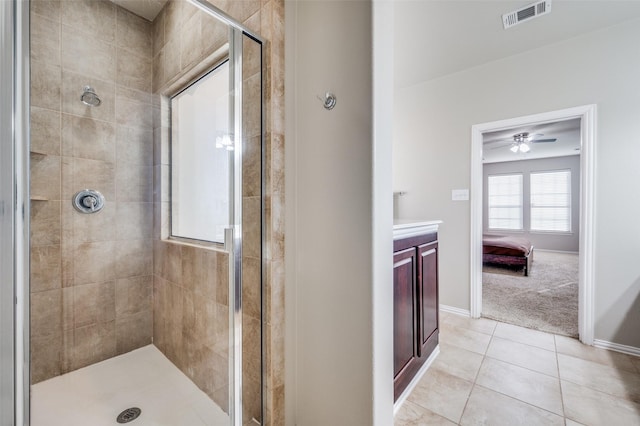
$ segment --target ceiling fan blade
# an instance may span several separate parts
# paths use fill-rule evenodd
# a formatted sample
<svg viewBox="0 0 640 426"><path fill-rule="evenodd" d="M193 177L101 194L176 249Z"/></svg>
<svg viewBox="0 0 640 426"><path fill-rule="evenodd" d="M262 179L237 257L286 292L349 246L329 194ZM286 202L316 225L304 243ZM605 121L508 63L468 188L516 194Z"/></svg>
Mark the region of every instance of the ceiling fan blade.
<svg viewBox="0 0 640 426"><path fill-rule="evenodd" d="M501 146L496 146L488 148L490 150L500 149L511 145L511 143L507 143L509 144L499 145Z"/></svg>
<svg viewBox="0 0 640 426"><path fill-rule="evenodd" d="M552 139L535 139L530 142L534 143L541 143L554 142L558 139L554 138L550 138Z"/></svg>
<svg viewBox="0 0 640 426"><path fill-rule="evenodd" d="M485 145L494 144L496 143L513 142L513 139L511 138L505 138L501 139L492 140L482 143Z"/></svg>

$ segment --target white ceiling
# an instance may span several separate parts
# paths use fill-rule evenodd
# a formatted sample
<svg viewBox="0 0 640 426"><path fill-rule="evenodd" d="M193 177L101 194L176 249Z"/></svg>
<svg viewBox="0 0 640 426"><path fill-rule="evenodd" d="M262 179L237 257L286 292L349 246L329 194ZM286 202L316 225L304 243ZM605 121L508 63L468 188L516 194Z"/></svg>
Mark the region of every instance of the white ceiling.
<svg viewBox="0 0 640 426"><path fill-rule="evenodd" d="M112 2L150 21L153 21L157 15L162 9L168 0L112 0Z"/></svg>
<svg viewBox="0 0 640 426"><path fill-rule="evenodd" d="M488 163L523 160L574 155L580 154L581 139L580 134L580 118L570 120L526 126L493 132L483 134L483 162ZM514 134L526 132L532 135L539 134L535 139L558 139L554 142L535 142L529 143L531 150L526 153L512 153L510 149Z"/></svg>
<svg viewBox="0 0 640 426"><path fill-rule="evenodd" d="M551 13L503 30L501 15L532 3L527 0L522 1L502 0L497 1L475 0L395 0L394 36L395 86L401 88L440 77L509 56L557 42L605 27L640 17L640 0L553 0Z"/></svg>

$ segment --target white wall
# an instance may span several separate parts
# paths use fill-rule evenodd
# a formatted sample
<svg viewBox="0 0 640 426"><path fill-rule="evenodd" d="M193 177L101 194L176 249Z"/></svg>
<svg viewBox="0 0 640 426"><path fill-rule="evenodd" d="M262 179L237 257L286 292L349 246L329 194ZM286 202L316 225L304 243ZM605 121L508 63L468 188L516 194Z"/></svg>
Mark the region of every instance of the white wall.
<svg viewBox="0 0 640 426"><path fill-rule="evenodd" d="M394 116L394 190L404 190L408 193L400 199L400 217L444 219L440 234L440 291L441 303L469 310L469 233L470 215L468 202L451 202L450 189L470 187L470 133L471 125L588 104L598 105L596 153L596 217L595 338L640 348L640 271L636 266L640 249L640 192L635 187L640 180L640 142L640 99L638 95L640 20L629 22L407 88L397 92Z"/></svg>
<svg viewBox="0 0 640 426"><path fill-rule="evenodd" d="M513 161L483 164L483 229L485 233L500 234L513 234L527 238L533 245L535 249L575 252L579 252L580 190L580 156L569 156L538 159ZM531 219L530 208L530 173L542 171L556 171L558 170L569 170L571 174L571 229L569 233L534 232L529 231ZM510 173L523 173L523 231L510 232L505 230L495 231L488 229L488 176L494 174L508 174Z"/></svg>
<svg viewBox="0 0 640 426"><path fill-rule="evenodd" d="M287 317L285 401L288 425L392 425L393 386L392 381L392 251L390 102L385 126L373 128L372 25L372 1L299 1L286 3L286 175L286 295ZM317 97L330 90L337 96L337 105L333 111L326 111ZM376 151L373 131L386 139ZM391 98L392 72L386 69L387 87ZM386 250L388 263L374 262ZM380 188L387 194L386 208ZM380 207L374 216L374 204Z"/></svg>

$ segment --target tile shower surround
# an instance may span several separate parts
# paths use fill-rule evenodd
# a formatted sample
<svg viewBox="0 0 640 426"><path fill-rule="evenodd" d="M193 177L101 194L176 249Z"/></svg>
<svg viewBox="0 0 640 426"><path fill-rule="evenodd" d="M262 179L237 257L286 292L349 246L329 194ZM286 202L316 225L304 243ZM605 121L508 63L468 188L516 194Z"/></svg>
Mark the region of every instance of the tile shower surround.
<svg viewBox="0 0 640 426"><path fill-rule="evenodd" d="M151 109L152 43L150 23L108 2L98 1L36 1L31 3L31 189L31 359L33 384L151 343L152 329L153 240L152 177L153 134ZM106 207L98 214L84 215L74 210L71 200L76 191L87 188L96 189L106 197ZM84 85L92 85L103 101L97 109L85 106L79 99Z"/></svg>
<svg viewBox="0 0 640 426"><path fill-rule="evenodd" d="M163 242L161 212L168 212L161 189L162 177L168 163L162 142L168 133L161 120L159 96L153 95L172 78L197 64L214 41L226 36L208 23L210 19L182 0L169 2L152 24L106 1L31 1L32 71L32 98L32 196L39 199L32 202L32 365L34 382L48 378L147 344L151 338L188 375L213 398L224 382L221 371L227 364L218 347L202 343L199 337L228 332L201 320L203 314L219 318L218 325L227 323L219 315L225 309L226 273L226 254ZM265 86L266 265L264 278L265 424L283 424L284 405L284 110L284 4L283 0L211 2L265 38L263 71ZM69 203L77 184L95 187L106 195L109 208L96 215L78 216ZM87 108L78 101L82 86L92 84L104 103L98 108ZM215 304L198 304L202 290L196 283L210 283L215 290ZM245 335L246 360L257 359L260 353L255 335ZM247 303L244 322L255 325L246 330L257 330L257 303ZM245 210L255 212L258 198L245 198ZM248 271L255 270L255 256L243 258ZM254 389L259 378L252 376L244 378ZM202 362L213 354L220 358L214 363ZM188 274L207 276L192 281ZM93 144L83 143L89 133ZM94 261L95 269L85 266ZM246 196L253 189L244 188ZM249 411L256 405L247 404Z"/></svg>

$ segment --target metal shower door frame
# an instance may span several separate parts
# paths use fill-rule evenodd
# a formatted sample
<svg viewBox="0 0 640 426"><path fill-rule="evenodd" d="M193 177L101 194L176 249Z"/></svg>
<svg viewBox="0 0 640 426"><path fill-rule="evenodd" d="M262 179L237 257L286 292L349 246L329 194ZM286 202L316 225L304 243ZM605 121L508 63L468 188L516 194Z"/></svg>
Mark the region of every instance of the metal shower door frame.
<svg viewBox="0 0 640 426"><path fill-rule="evenodd" d="M0 2L0 76L0 174L0 356L3 361L0 365L0 424L29 425L29 419L29 278L29 103L29 2L13 0Z"/></svg>
<svg viewBox="0 0 640 426"><path fill-rule="evenodd" d="M230 169L230 188L233 199L230 208L231 226L225 230L225 248L229 253L229 318L231 326L229 336L230 353L229 372L229 408L230 424L234 426L244 425L242 396L243 392L242 369L242 320L243 316L242 301L242 272L243 232L242 228L243 208L242 180L243 138L243 74L243 36L248 35L263 47L264 40L243 25L205 0L188 0L193 4L228 25L230 29L229 40L230 87L231 100L230 118L234 131L234 142L233 159ZM261 193L264 194L264 177L261 171ZM264 144L264 122L262 125L261 148ZM261 111L264 118L263 94L261 91ZM264 421L264 398L261 399L263 423ZM264 209L262 208L262 222L264 222ZM261 354L264 349L260 340ZM265 390L262 386L261 391L264 397ZM264 237L260 242L264 246Z"/></svg>
<svg viewBox="0 0 640 426"><path fill-rule="evenodd" d="M242 381L242 252L243 247L242 218L243 213L242 204L242 140L243 136L242 111L242 31L230 25L229 49L230 71L230 96L232 105L229 115L230 121L233 125L234 137L233 159L230 169L230 181L232 200L230 207L231 226L225 231L225 247L229 253L229 322L230 326L229 341L230 352L229 373L229 406L230 424L234 426L243 426Z"/></svg>

